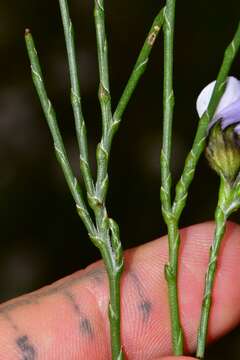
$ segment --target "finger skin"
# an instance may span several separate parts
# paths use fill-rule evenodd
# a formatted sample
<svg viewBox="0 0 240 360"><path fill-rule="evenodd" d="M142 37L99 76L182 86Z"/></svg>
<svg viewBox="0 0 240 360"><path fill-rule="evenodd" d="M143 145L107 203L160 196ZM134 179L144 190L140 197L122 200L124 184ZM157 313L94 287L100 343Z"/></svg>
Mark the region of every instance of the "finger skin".
<svg viewBox="0 0 240 360"><path fill-rule="evenodd" d="M172 356L168 357L163 357L165 358L161 357L163 358L153 359L156 360L197 360L196 358L190 357L181 356L175 357Z"/></svg>
<svg viewBox="0 0 240 360"><path fill-rule="evenodd" d="M80 360L84 359L111 360L110 350L109 328L107 319L108 297L108 286L105 270L100 261L87 268L38 291L4 304L0 308L0 360L28 359L33 360ZM164 265L167 260L167 244L166 237L125 252L125 271L122 278L122 337L126 360L151 360L171 355L171 340L169 314L167 295L167 287L164 277ZM189 227L181 231L181 255L179 267L180 311L185 337L185 346L188 352L193 352L196 346L196 338L203 292L205 270L207 265L209 249L215 228L212 222ZM213 296L213 305L210 318L209 335L210 340L221 336L236 325L240 318L240 283L237 278L240 271L240 227L231 223L228 226L221 250Z"/></svg>

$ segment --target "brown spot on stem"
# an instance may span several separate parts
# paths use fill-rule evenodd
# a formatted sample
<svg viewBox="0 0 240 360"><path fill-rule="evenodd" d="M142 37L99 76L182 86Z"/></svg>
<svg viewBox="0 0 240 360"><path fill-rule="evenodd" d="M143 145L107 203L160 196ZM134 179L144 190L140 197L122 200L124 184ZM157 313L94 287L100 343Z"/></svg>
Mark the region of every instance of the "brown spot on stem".
<svg viewBox="0 0 240 360"><path fill-rule="evenodd" d="M149 34L148 39L149 40L147 40L150 46L154 46L153 45L156 39L157 35L157 34L154 30L153 32Z"/></svg>

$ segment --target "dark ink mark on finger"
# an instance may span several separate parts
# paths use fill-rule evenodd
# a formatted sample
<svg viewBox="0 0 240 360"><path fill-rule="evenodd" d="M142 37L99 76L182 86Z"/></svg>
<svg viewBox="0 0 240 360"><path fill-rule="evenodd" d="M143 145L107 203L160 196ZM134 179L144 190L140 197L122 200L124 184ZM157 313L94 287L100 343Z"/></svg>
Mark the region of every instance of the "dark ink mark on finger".
<svg viewBox="0 0 240 360"><path fill-rule="evenodd" d="M129 271L129 275L132 279L135 286L138 294L141 297L139 298L143 298L145 297L144 294L144 290L142 285L138 277L135 272L131 271Z"/></svg>
<svg viewBox="0 0 240 360"><path fill-rule="evenodd" d="M106 275L106 270L103 268L97 268L92 270L91 270L86 273L86 276L93 279L99 284L101 284L105 275Z"/></svg>
<svg viewBox="0 0 240 360"><path fill-rule="evenodd" d="M146 301L142 301L139 305L139 308L141 311L143 315L143 318L144 322L147 322L150 316L151 310L152 309L152 305L150 301L144 300Z"/></svg>
<svg viewBox="0 0 240 360"><path fill-rule="evenodd" d="M9 324L15 331L18 331L18 327L17 326L10 315L8 311L2 311L4 312L0 312L0 314Z"/></svg>
<svg viewBox="0 0 240 360"><path fill-rule="evenodd" d="M70 301L75 313L76 313L80 320L80 329L82 333L86 336L92 337L94 336L94 332L90 321L83 312L80 311L80 308L75 299L73 294L72 294L69 290L64 292L65 295L68 299Z"/></svg>
<svg viewBox="0 0 240 360"><path fill-rule="evenodd" d="M80 315L80 311L79 307L74 298L73 294L69 291L65 291L64 293L65 295L71 303L71 305L72 305L75 312L79 315Z"/></svg>
<svg viewBox="0 0 240 360"><path fill-rule="evenodd" d="M0 310L0 315L3 314L5 313L3 312L9 312L20 306L33 305L31 304L36 303L32 297L32 295L28 295L29 298L28 299L24 298L20 298L16 300L8 302L5 304L1 305Z"/></svg>
<svg viewBox="0 0 240 360"><path fill-rule="evenodd" d="M21 336L23 337L19 337L16 341L17 344L19 349L21 350L22 357L21 360L35 360L36 358L36 352L34 348L29 342L29 340L27 336Z"/></svg>
<svg viewBox="0 0 240 360"><path fill-rule="evenodd" d="M93 337L93 331L90 320L86 318L85 318L81 320L80 321L80 327L83 333L88 336Z"/></svg>
<svg viewBox="0 0 240 360"><path fill-rule="evenodd" d="M143 317L143 321L146 322L148 321L151 313L152 308L152 304L150 300L148 300L146 295L145 294L144 288L135 272L131 271L130 270L129 275L132 279L135 287L136 287L137 293L141 300L140 299L140 304L138 304L138 306L141 312Z"/></svg>

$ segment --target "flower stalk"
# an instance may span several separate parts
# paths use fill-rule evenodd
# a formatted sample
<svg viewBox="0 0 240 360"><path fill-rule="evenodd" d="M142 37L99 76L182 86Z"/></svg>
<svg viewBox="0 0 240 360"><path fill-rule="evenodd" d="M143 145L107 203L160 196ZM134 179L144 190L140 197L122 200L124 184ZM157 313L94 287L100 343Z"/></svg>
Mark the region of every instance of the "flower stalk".
<svg viewBox="0 0 240 360"><path fill-rule="evenodd" d="M205 279L205 286L203 300L202 304L201 317L200 324L198 332L197 351L196 356L201 359L203 359L207 340L207 335L210 311L211 307L212 299L212 293L216 271L219 252L222 240L224 236L226 227L226 223L229 216L240 207L240 200L239 195L237 191L238 186L233 186L222 176L220 182L219 197L217 207L215 213L215 223L216 223L213 243L210 250L209 261L208 267Z"/></svg>

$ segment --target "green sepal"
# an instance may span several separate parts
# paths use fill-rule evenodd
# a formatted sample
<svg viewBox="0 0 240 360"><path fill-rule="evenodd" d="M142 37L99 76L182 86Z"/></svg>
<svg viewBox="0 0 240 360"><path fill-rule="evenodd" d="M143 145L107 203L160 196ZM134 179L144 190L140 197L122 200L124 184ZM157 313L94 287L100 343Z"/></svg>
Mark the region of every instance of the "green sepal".
<svg viewBox="0 0 240 360"><path fill-rule="evenodd" d="M233 185L239 173L240 167L240 145L238 135L234 131L234 127L232 126L228 127L225 131L221 129L221 124L217 123L210 132L208 145L206 149L206 156L209 162L211 167L230 184Z"/></svg>

